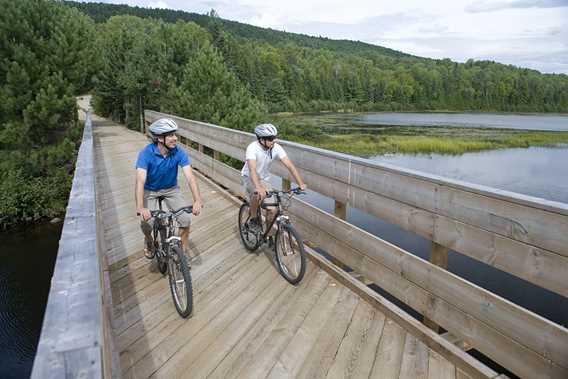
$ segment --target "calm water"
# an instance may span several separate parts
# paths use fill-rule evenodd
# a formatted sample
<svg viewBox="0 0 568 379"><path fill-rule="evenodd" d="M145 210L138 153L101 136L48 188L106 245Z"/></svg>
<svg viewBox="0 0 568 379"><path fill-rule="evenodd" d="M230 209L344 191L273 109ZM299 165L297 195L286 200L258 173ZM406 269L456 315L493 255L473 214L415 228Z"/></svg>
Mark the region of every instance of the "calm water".
<svg viewBox="0 0 568 379"><path fill-rule="evenodd" d="M496 150L473 153L468 153L458 156L434 154L424 155L404 155L400 154L385 156L375 156L370 159L441 176L467 182L479 184L561 202L568 203L568 146L559 148L550 148L536 147Z"/></svg>
<svg viewBox="0 0 568 379"><path fill-rule="evenodd" d="M498 128L552 131L568 131L568 115L527 115L472 113L405 113L383 112L381 113L353 114L353 122L356 124L371 125L424 126L442 126Z"/></svg>
<svg viewBox="0 0 568 379"><path fill-rule="evenodd" d="M0 255L0 319L0 378L7 379L29 377L33 363L40 332L58 246L62 225L52 225L48 224L31 229L0 233L1 244Z"/></svg>

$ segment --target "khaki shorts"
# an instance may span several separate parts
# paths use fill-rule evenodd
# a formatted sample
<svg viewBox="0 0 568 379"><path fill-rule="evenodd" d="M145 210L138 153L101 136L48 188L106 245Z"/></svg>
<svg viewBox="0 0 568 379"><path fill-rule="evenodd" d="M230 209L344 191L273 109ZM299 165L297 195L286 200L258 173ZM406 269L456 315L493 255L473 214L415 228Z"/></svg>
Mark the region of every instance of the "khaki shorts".
<svg viewBox="0 0 568 379"><path fill-rule="evenodd" d="M151 210L155 210L159 209L158 198L160 196L164 196L165 198L162 203L163 209L176 210L190 204L186 200L182 195L179 187L173 187L171 188L154 191L146 190L144 191L143 206ZM189 227L191 222L191 215L185 212L179 215L178 215L176 219L180 227ZM153 219L146 221L141 220L141 227L144 232L151 232L153 225Z"/></svg>
<svg viewBox="0 0 568 379"><path fill-rule="evenodd" d="M241 180L244 190L244 191L248 196L250 198L256 190L256 189L250 177L246 176L241 176ZM261 184L267 191L271 191L273 189L270 183L266 181L262 180L261 179Z"/></svg>

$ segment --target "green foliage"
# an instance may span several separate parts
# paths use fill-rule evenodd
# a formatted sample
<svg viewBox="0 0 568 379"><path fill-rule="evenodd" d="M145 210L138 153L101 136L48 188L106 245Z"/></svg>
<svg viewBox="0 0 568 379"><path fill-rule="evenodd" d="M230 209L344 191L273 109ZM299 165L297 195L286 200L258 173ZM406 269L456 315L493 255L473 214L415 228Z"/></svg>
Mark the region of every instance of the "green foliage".
<svg viewBox="0 0 568 379"><path fill-rule="evenodd" d="M69 191L76 150L76 142L80 135L74 96L88 88L95 69L90 63L93 59L92 43L94 23L86 16L57 2L42 0L26 0L16 1L0 0L0 122L0 152L4 158L0 162L0 225L47 217L64 211Z"/></svg>
<svg viewBox="0 0 568 379"><path fill-rule="evenodd" d="M568 76L543 74L536 71L488 61L469 61L464 64L455 63L448 59L436 60L416 57L392 50L360 42L331 40L261 28L209 16L163 9L149 9L120 5L65 2L88 14L99 22L105 22L111 15L126 14L172 22L181 20L194 22L208 31L213 44L222 55L226 67L233 72L254 97L264 103L270 112L289 111L295 112L320 111L444 110L526 112L568 112Z"/></svg>
<svg viewBox="0 0 568 379"><path fill-rule="evenodd" d="M239 129L249 129L255 122L259 120L264 111L261 104L253 98L238 80L234 74L227 70L221 57L212 46L207 46L198 51L195 58L187 63L179 86L173 87L163 105L164 109L169 112L194 119Z"/></svg>

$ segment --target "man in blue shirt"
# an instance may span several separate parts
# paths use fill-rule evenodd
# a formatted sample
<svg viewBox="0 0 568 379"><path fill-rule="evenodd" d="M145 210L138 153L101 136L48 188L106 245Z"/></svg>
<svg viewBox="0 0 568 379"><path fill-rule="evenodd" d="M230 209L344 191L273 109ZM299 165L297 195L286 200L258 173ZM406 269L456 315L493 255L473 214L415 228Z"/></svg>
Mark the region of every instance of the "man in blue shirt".
<svg viewBox="0 0 568 379"><path fill-rule="evenodd" d="M137 212L142 218L141 227L145 237L146 246L145 253L147 258L152 259L154 255L152 244L152 224L150 210L158 209L158 197L164 197L164 202L169 209L175 210L187 205L177 184L178 166L182 168L182 172L187 180L193 196L193 214L197 216L201 212L202 203L199 189L191 168L190 161L184 150L176 147L177 137L175 133L178 127L174 120L167 118L162 118L151 124L149 129L153 142L149 144L139 153L136 165L136 174L135 197ZM177 218L180 228L180 236L183 248L187 253L191 218L189 214L183 213Z"/></svg>

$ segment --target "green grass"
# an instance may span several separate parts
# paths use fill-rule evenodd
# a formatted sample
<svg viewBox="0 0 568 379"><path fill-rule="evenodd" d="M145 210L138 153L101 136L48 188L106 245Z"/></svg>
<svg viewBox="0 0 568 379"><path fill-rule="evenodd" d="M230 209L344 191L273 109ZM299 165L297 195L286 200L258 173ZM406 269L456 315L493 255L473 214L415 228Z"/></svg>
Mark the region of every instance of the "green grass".
<svg viewBox="0 0 568 379"><path fill-rule="evenodd" d="M451 127L377 126L365 126L349 124L344 117L336 115L329 116L319 114L313 115L276 116L275 123L281 126L282 138L330 150L361 156L369 156L390 153L413 154L427 154L432 153L456 155L465 153L486 150L510 148L525 148L533 146L545 146L549 147L568 144L568 132L553 132L506 129Z"/></svg>

